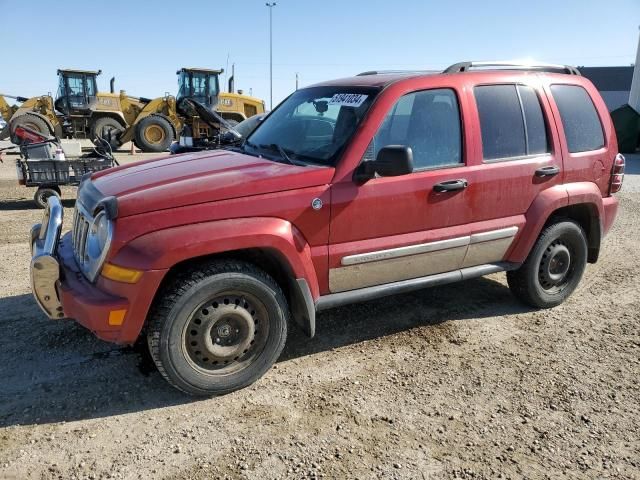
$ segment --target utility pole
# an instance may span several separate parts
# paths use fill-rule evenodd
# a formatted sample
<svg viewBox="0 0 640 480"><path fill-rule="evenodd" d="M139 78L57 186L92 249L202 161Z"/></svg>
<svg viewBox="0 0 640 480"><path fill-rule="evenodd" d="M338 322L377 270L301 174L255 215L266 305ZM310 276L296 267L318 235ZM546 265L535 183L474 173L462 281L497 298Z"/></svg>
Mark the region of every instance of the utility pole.
<svg viewBox="0 0 640 480"><path fill-rule="evenodd" d="M270 110L274 109L273 108L273 56L272 54L273 50L272 37L273 39L272 32L272 9L278 4L275 2L268 2L264 4L269 8L269 32L270 40L269 38L270 58Z"/></svg>
<svg viewBox="0 0 640 480"><path fill-rule="evenodd" d="M295 90L297 91L299 87L299 74L300 73L296 72L295 77Z"/></svg>

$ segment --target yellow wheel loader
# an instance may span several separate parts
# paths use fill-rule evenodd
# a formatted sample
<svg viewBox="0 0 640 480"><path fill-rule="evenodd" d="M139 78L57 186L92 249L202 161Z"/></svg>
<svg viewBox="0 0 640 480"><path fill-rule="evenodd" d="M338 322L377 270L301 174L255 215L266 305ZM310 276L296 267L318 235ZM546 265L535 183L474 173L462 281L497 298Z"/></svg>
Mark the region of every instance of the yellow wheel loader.
<svg viewBox="0 0 640 480"><path fill-rule="evenodd" d="M231 126L253 115L264 112L264 101L253 97L232 92L233 80L230 81L231 92L220 92L219 78L223 71L199 68L182 68L177 71L179 89L176 97L169 95L151 100L146 103L135 120L130 125L118 138L119 142L133 141L143 152L159 152L167 150L173 141L178 139L183 129L187 128L194 141L214 141L219 133L218 124L215 129L211 121L205 121L193 107L192 101L215 112Z"/></svg>
<svg viewBox="0 0 640 480"><path fill-rule="evenodd" d="M118 134L127 129L138 116L149 100L143 98L128 96L123 90L118 94L114 93L114 78L111 79L111 93L98 92L96 78L102 71L58 69L59 84L55 100L49 95L30 98L4 96L0 94L0 113L8 124L8 134L14 143L18 141L14 133L17 127L22 126L46 135L54 135L60 138L73 138L94 140L96 137L109 138L112 148L119 148ZM14 99L22 105L9 106L5 98Z"/></svg>

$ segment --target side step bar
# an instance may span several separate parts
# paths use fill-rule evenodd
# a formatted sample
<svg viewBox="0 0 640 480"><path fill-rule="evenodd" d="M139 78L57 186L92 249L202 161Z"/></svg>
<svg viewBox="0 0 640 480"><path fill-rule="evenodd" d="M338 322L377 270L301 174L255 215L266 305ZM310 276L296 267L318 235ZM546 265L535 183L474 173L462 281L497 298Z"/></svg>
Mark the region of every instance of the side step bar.
<svg viewBox="0 0 640 480"><path fill-rule="evenodd" d="M345 305L421 289L479 277L493 273L516 269L520 265L512 263L497 263L470 267L454 271L437 274L354 290L321 296L315 304L316 312Z"/></svg>

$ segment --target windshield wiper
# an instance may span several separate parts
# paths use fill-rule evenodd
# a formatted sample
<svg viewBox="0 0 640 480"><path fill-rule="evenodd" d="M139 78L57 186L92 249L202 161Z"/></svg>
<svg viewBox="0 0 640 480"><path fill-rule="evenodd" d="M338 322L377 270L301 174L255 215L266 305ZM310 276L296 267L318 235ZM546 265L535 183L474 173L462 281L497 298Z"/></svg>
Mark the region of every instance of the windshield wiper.
<svg viewBox="0 0 640 480"><path fill-rule="evenodd" d="M291 165L295 165L300 166L305 164L298 163L292 160L286 152L284 148L278 144L274 143L270 144L260 144L259 147L264 149L268 149L277 151L285 162Z"/></svg>

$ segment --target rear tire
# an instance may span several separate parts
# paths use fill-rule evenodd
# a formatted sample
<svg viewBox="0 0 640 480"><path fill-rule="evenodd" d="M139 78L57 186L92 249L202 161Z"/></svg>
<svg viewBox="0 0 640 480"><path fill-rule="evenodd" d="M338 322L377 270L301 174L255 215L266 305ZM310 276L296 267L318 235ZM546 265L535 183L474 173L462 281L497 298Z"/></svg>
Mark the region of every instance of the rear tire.
<svg viewBox="0 0 640 480"><path fill-rule="evenodd" d="M141 120L135 127L135 144L144 152L161 152L166 151L175 139L174 130L169 120L162 116L158 115L149 115Z"/></svg>
<svg viewBox="0 0 640 480"><path fill-rule="evenodd" d="M39 187L34 195L34 201L38 207L43 209L47 207L47 202L49 197L54 196L61 197L61 193L58 187Z"/></svg>
<svg viewBox="0 0 640 480"><path fill-rule="evenodd" d="M14 144L19 145L23 143L15 134L16 128L20 126L28 128L37 132L45 136L50 136L52 130L49 126L47 121L36 115L26 113L14 118L10 121L10 139Z"/></svg>
<svg viewBox="0 0 640 480"><path fill-rule="evenodd" d="M550 225L543 230L526 260L519 269L507 272L507 278L508 284L513 294L524 303L536 308L550 308L561 304L576 289L583 275L587 261L587 245L586 236L580 225L573 221L565 220Z"/></svg>
<svg viewBox="0 0 640 480"><path fill-rule="evenodd" d="M95 138L102 138L108 141L113 151L116 150L123 144L116 138L110 137L109 133L113 132L114 133L121 132L125 129L120 122L113 118L109 117L103 117L97 119L93 124L91 128L91 141L97 146L101 146L99 141L98 143Z"/></svg>
<svg viewBox="0 0 640 480"><path fill-rule="evenodd" d="M250 385L267 372L277 359L285 345L289 312L288 306L282 290L269 275L249 263L227 260L212 262L201 267L190 269L177 275L159 295L149 314L147 336L150 353L160 372L170 384L188 394L202 396L222 395Z"/></svg>

